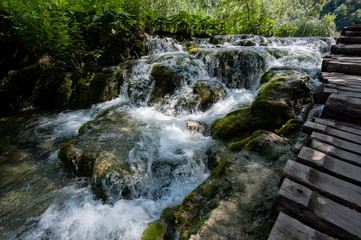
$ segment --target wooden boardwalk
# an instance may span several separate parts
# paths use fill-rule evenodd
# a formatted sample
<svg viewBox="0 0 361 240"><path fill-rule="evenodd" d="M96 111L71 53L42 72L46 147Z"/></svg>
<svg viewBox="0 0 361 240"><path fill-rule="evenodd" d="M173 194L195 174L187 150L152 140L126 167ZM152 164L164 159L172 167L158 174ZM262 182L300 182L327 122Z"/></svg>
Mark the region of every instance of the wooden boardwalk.
<svg viewBox="0 0 361 240"><path fill-rule="evenodd" d="M324 108L320 118L314 118L303 125L302 131L310 135L311 141L309 146L301 149L296 161L288 161L283 172L283 181L275 203L275 209L279 214L268 240L302 240L307 239L324 240L328 239L361 240L361 23L356 23L344 29L343 36L338 39L338 44L331 49L331 55L323 59L321 80L324 88Z"/></svg>

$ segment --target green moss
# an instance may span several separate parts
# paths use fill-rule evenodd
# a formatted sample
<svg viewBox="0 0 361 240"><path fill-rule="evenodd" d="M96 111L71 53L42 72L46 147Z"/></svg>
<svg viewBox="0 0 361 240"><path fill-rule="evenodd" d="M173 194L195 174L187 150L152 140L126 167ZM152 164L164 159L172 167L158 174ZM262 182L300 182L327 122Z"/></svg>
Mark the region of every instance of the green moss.
<svg viewBox="0 0 361 240"><path fill-rule="evenodd" d="M228 167L232 165L233 163L227 160L222 160L224 161L221 161L217 167L212 171L212 175L216 175L214 176L219 177L225 175Z"/></svg>
<svg viewBox="0 0 361 240"><path fill-rule="evenodd" d="M274 70L272 69L271 69L264 74L262 76L260 80L260 84L263 84L269 82L274 74Z"/></svg>
<svg viewBox="0 0 361 240"><path fill-rule="evenodd" d="M195 54L201 49L197 47L196 47L193 45L189 47L188 48L188 53L191 54Z"/></svg>
<svg viewBox="0 0 361 240"><path fill-rule="evenodd" d="M116 73L115 78L116 76L116 80L119 84L119 86L122 86L124 83L124 74L126 70L124 68L120 68Z"/></svg>
<svg viewBox="0 0 361 240"><path fill-rule="evenodd" d="M180 73L180 69L170 67L170 66L163 65L159 64L155 64L151 72L151 76L154 78L155 82L154 90L150 102L153 103L157 102L166 95L174 93L175 89L181 85L181 82L183 78L182 74Z"/></svg>
<svg viewBox="0 0 361 240"><path fill-rule="evenodd" d="M98 103L106 100L105 95L105 91L107 84L107 79L105 74L103 73L97 73L91 78L90 83L90 87L91 103Z"/></svg>
<svg viewBox="0 0 361 240"><path fill-rule="evenodd" d="M166 226L163 221L161 221L160 220L148 224L148 226L144 232L143 233L142 240L163 240L166 232Z"/></svg>
<svg viewBox="0 0 361 240"><path fill-rule="evenodd" d="M237 137L242 137L250 131L249 126L251 126L250 119L250 110L251 109L247 108L228 113L226 117L219 119L212 124L211 129L213 138L218 139L231 139Z"/></svg>
<svg viewBox="0 0 361 240"><path fill-rule="evenodd" d="M278 135L282 136L289 137L296 133L298 133L302 126L303 122L299 120L295 119L291 119L285 123L277 132Z"/></svg>
<svg viewBox="0 0 361 240"><path fill-rule="evenodd" d="M78 131L79 135L81 135L85 133L85 131L89 130L87 129L92 129L93 125L94 127L93 121L89 121L87 122L80 127Z"/></svg>
<svg viewBox="0 0 361 240"><path fill-rule="evenodd" d="M310 89L303 80L306 76L294 71L285 70L271 74L271 80L260 92L252 104L249 108L232 112L225 117L214 122L211 128L213 138L218 139L223 139L227 140L235 138L241 138L259 129L273 131L279 128L290 119L294 118L297 112L300 112L304 104L310 103L311 95Z"/></svg>
<svg viewBox="0 0 361 240"><path fill-rule="evenodd" d="M138 56L145 56L146 54L146 48L144 42L140 40L136 40L134 47L134 50L137 52Z"/></svg>
<svg viewBox="0 0 361 240"><path fill-rule="evenodd" d="M193 93L198 95L200 98L200 106L203 110L209 107L216 101L221 98L225 95L225 92L222 86L217 84L213 85L212 86L210 82L204 81L200 81L196 82L193 88Z"/></svg>

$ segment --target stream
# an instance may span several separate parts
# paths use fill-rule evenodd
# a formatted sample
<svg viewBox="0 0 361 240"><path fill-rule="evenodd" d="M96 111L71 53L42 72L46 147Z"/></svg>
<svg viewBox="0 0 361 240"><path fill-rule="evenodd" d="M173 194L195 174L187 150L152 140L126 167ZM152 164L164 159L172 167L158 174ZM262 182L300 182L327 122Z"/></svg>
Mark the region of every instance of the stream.
<svg viewBox="0 0 361 240"><path fill-rule="evenodd" d="M262 74L272 68L296 69L309 75L311 88L317 84L317 78L321 68L322 56L328 53L333 42L331 38L267 38L250 35L228 35L215 37L211 39L196 39L193 44L199 48L195 53L189 54L185 45L170 38L151 37L148 41L148 55L138 60L133 60L119 65L116 69L126 69L122 72L124 81L119 97L111 101L94 105L89 109L47 113L34 110L9 117L0 118L0 239L122 239L126 240L141 239L143 231L149 223L158 219L163 209L180 204L185 197L209 176L210 172L208 165L207 150L216 147L217 143L210 135L188 130L184 121L189 120L199 121L210 127L215 120L225 116L230 111L250 105L257 94L257 89ZM95 197L90 186L91 179L83 177L76 177L65 168L57 156L61 144L76 136L80 127L87 122L103 115L110 117L123 112L128 115L138 123L130 132L138 135L132 141L124 142L125 150L114 149L113 153L121 154L136 174L122 181L109 177L109 181L102 182L104 191L107 198L105 202ZM175 89L155 101L157 85L154 81L154 66L162 66L178 76ZM221 90L222 96L203 106L194 94L194 86L200 82ZM95 140L102 144L111 144L109 150L120 144L111 141L124 141L123 137L111 132L111 126L107 126L110 130L102 135L114 140L103 142L100 137ZM122 195L126 186L128 190L127 196Z"/></svg>

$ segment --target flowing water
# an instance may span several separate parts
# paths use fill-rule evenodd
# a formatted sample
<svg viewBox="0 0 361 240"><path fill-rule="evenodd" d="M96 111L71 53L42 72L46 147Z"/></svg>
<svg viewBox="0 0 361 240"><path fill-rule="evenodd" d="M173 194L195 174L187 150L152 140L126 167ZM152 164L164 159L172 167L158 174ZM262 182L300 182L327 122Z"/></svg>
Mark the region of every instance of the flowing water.
<svg viewBox="0 0 361 240"><path fill-rule="evenodd" d="M206 151L216 143L209 135L191 131L186 128L185 121L190 119L202 122L210 126L212 122L237 108L250 105L255 97L260 78L264 72L273 67L295 69L308 74L311 78L311 84L317 84L317 75L320 71L321 54L326 54L332 43L332 39L320 38L266 38L249 35L231 35L229 36L218 36L212 39L197 39L194 44L200 48L196 54L187 54L185 46L170 38L152 38L148 40L148 56L141 59L128 62L118 67L126 69L123 73L124 83L119 97L109 102L98 104L89 109L47 114L32 112L0 119L0 239L140 239L148 223L157 219L165 207L179 205L185 196L204 180L209 174ZM128 186L132 184L131 194L124 198L121 194L123 182L111 181L103 187L108 198L105 203L94 197L89 186L90 179L76 177L66 171L57 155L60 145L78 134L78 129L86 122L95 118L98 114L107 109L110 113L126 113L142 125L138 128L139 134L124 157L133 166L137 166L139 174L127 180ZM162 98L158 103L150 104L156 87L151 72L155 65L167 66L181 77L176 90ZM200 81L219 86L225 93L222 99L203 109L194 101L193 86ZM112 136L115 141L122 136Z"/></svg>

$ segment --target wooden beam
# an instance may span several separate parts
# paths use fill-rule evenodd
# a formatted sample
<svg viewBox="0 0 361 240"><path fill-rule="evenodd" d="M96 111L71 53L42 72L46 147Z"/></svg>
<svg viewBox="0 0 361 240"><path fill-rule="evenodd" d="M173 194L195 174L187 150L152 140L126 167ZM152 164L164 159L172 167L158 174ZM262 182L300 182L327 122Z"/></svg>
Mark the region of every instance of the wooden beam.
<svg viewBox="0 0 361 240"><path fill-rule="evenodd" d="M349 123L342 122L330 119L317 118L313 118L314 122L325 125L331 127L348 132L356 134L361 136L361 125L360 125Z"/></svg>
<svg viewBox="0 0 361 240"><path fill-rule="evenodd" d="M308 239L319 240L331 240L334 239L314 229L303 224L295 219L290 217L284 213L280 212L275 224L273 227L268 240L304 240Z"/></svg>
<svg viewBox="0 0 361 240"><path fill-rule="evenodd" d="M296 218L315 229L340 239L355 240L361 240L361 214L347 207L345 207L329 199L314 192L307 188L288 179L285 179L282 185L276 200L276 209L284 212L290 216Z"/></svg>
<svg viewBox="0 0 361 240"><path fill-rule="evenodd" d="M361 153L361 136L356 134L341 130L322 124L314 122L308 121L302 126L302 130L303 132L311 135L313 131L325 134L339 138L359 145L359 150Z"/></svg>
<svg viewBox="0 0 361 240"><path fill-rule="evenodd" d="M283 172L283 176L290 179L315 191L320 193L325 196L339 203L355 209L358 211L361 211L361 187L350 183L319 171L302 164L289 160L286 165Z"/></svg>
<svg viewBox="0 0 361 240"><path fill-rule="evenodd" d="M311 138L314 139L324 142L337 147L344 150L355 153L361 157L361 147L359 144L355 144L348 141L343 140L339 138L338 138L328 135L316 132L314 132L311 134Z"/></svg>
<svg viewBox="0 0 361 240"><path fill-rule="evenodd" d="M321 117L326 118L338 120L346 122L351 122L361 124L361 99L348 96L340 94L331 94L325 104Z"/></svg>
<svg viewBox="0 0 361 240"><path fill-rule="evenodd" d="M303 147L299 153L296 161L314 168L341 179L349 182L356 185L361 186L361 168L338 159L331 157L326 154L311 148Z"/></svg>
<svg viewBox="0 0 361 240"><path fill-rule="evenodd" d="M335 146L333 146L327 143L313 139L310 146L312 148L322 152L328 155L339 159L344 161L361 167L361 159L359 155L343 150Z"/></svg>

